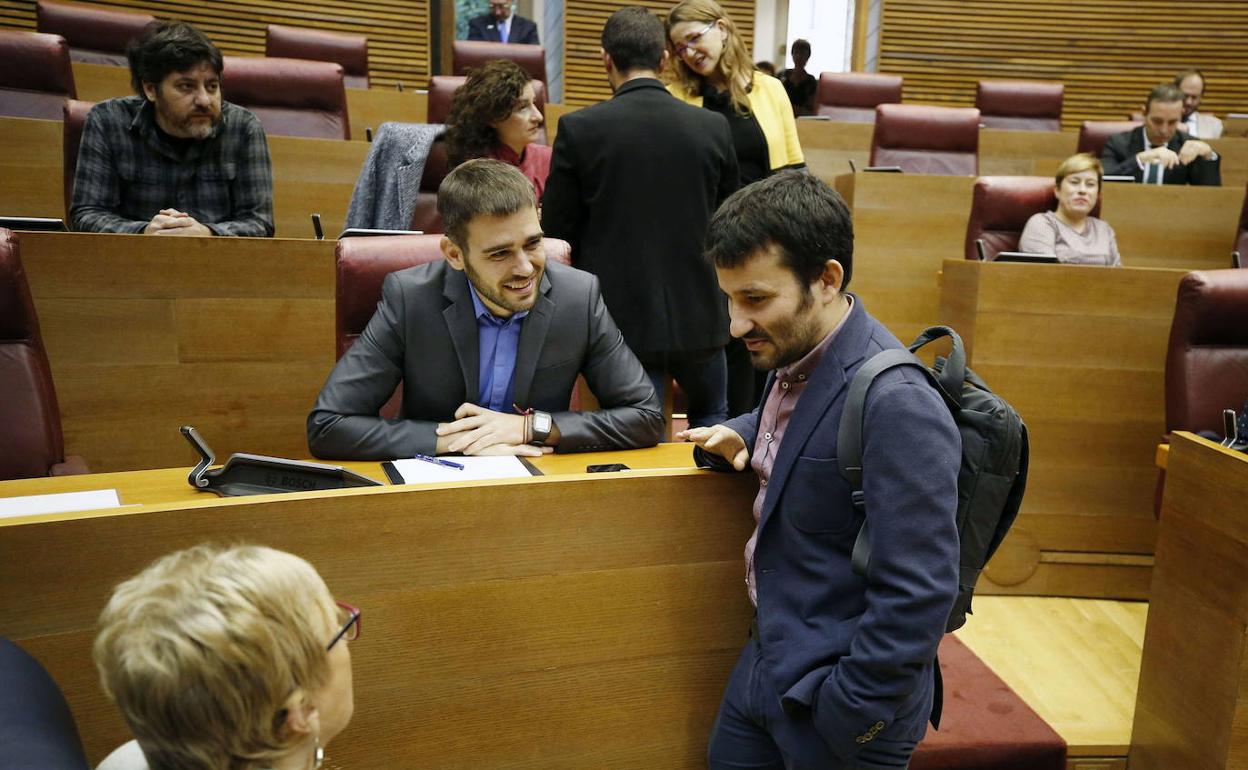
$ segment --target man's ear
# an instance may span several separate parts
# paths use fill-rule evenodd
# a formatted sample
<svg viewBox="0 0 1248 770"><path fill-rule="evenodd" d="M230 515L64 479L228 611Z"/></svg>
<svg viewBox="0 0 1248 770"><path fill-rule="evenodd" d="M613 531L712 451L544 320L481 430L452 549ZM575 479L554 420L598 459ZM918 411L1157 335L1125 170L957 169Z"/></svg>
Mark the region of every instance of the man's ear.
<svg viewBox="0 0 1248 770"><path fill-rule="evenodd" d="M841 263L833 258L826 261L824 270L820 278L821 285L826 298L830 299L834 298L840 292L844 277L844 269Z"/></svg>
<svg viewBox="0 0 1248 770"><path fill-rule="evenodd" d="M610 74L613 68L613 63L609 54L602 48L600 48L600 54L602 63L605 71Z"/></svg>
<svg viewBox="0 0 1248 770"><path fill-rule="evenodd" d="M143 94L149 102L155 102L157 94L157 84L151 83L143 80L141 84L143 90Z"/></svg>
<svg viewBox="0 0 1248 770"><path fill-rule="evenodd" d="M448 236L443 236L439 244L445 258L452 268L459 271L464 271L464 255L457 245Z"/></svg>
<svg viewBox="0 0 1248 770"><path fill-rule="evenodd" d="M671 59L670 51L665 46L659 64L657 72L661 74L666 71Z"/></svg>

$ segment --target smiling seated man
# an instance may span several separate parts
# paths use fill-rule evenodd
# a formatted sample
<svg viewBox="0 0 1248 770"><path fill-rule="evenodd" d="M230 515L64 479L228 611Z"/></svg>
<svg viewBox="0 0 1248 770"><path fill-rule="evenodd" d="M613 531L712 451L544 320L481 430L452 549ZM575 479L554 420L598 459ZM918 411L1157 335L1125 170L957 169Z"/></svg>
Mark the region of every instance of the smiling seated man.
<svg viewBox="0 0 1248 770"><path fill-rule="evenodd" d="M1110 137L1104 146L1101 158L1105 175L1133 176L1136 182L1147 184L1181 184L1211 186L1221 186L1219 155L1206 142L1190 138L1183 130L1184 93L1173 85L1163 84L1153 88L1146 101L1144 125Z"/></svg>
<svg viewBox="0 0 1248 770"><path fill-rule="evenodd" d="M596 276L546 259L533 186L518 169L498 160L476 158L453 169L439 188L437 206L446 227L441 246L445 259L392 273L385 278L377 311L358 340L334 367L307 421L309 445L314 456L331 459L382 460L437 453L539 455L544 451L569 452L637 448L657 444L665 425L654 388L606 309ZM582 374L601 405L596 411L578 412L567 410L578 374ZM387 420L377 414L402 380L401 417Z"/></svg>
<svg viewBox="0 0 1248 770"><path fill-rule="evenodd" d="M135 96L112 99L92 107L83 129L70 212L72 229L82 231L187 236L270 236L274 235L271 164L265 134L255 114L221 99L222 55L206 36L188 23L159 20L149 25L126 49Z"/></svg>

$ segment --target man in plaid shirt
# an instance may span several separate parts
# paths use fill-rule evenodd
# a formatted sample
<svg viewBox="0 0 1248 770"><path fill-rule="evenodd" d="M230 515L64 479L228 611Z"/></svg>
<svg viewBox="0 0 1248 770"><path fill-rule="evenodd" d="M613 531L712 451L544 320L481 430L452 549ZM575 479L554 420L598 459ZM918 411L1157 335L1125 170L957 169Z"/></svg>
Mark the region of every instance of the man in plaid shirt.
<svg viewBox="0 0 1248 770"><path fill-rule="evenodd" d="M83 231L202 236L215 235L269 237L274 235L271 164L265 134L257 118L249 110L222 101L220 81L223 64L221 53L199 30L183 22L155 21L129 46L128 55L136 96L116 98L94 106L83 128L70 215L73 229Z"/></svg>

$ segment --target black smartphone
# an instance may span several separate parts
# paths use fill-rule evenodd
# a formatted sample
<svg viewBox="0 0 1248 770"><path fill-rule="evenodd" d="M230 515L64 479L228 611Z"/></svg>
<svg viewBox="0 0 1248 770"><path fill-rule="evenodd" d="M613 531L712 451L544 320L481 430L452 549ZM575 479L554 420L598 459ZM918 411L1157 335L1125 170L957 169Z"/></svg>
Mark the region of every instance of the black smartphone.
<svg viewBox="0 0 1248 770"><path fill-rule="evenodd" d="M586 471L588 473L617 472L630 469L627 465L620 463L611 463L609 464L591 464L587 466Z"/></svg>

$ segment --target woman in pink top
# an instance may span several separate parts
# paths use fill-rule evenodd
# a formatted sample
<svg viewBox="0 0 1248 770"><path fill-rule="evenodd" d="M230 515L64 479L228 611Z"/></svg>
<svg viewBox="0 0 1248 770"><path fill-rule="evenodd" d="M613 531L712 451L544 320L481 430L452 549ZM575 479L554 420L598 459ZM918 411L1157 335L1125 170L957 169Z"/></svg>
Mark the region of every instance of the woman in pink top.
<svg viewBox="0 0 1248 770"><path fill-rule="evenodd" d="M533 184L540 202L550 167L551 148L544 144L543 116L536 104L534 90L529 76L514 62L496 59L470 72L466 82L455 93L452 100L445 137L450 164L454 167L468 160L483 157L498 159L516 166Z"/></svg>
<svg viewBox="0 0 1248 770"><path fill-rule="evenodd" d="M1020 239L1019 250L1024 252L1055 255L1062 263L1114 266L1121 266L1115 235L1109 224L1089 214L1097 204L1103 175L1101 162L1092 155L1084 153L1072 156L1062 163L1057 170L1055 196L1057 200L1057 210L1034 214L1027 222Z"/></svg>

